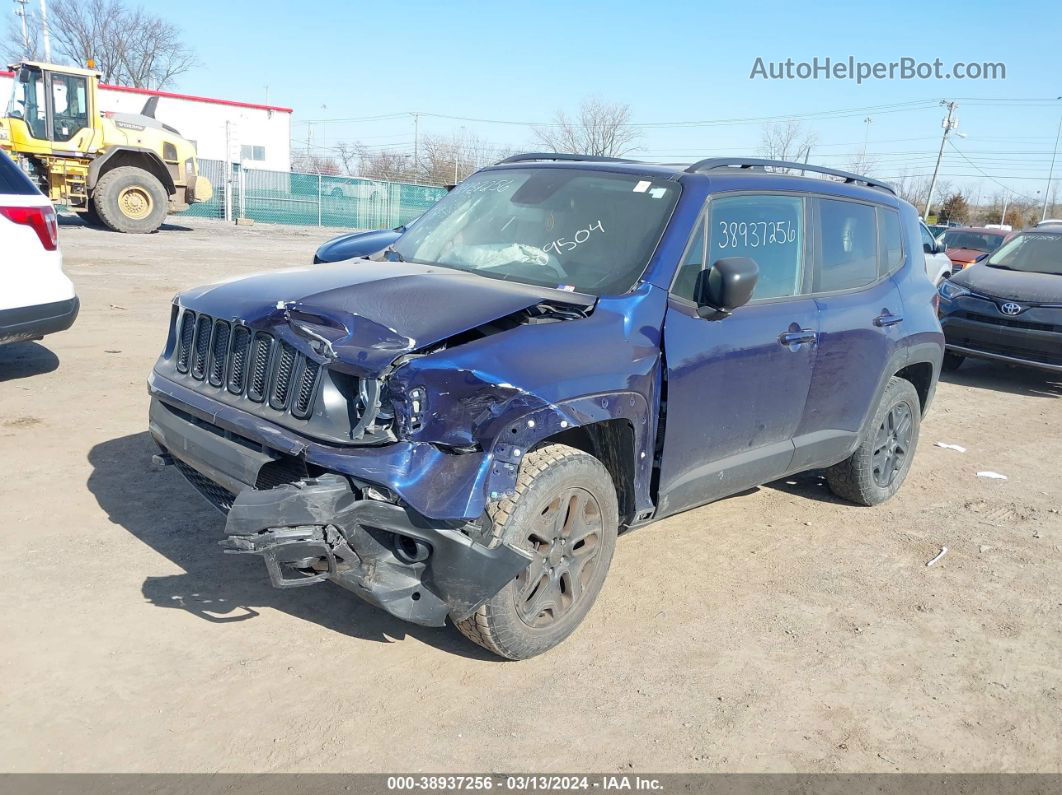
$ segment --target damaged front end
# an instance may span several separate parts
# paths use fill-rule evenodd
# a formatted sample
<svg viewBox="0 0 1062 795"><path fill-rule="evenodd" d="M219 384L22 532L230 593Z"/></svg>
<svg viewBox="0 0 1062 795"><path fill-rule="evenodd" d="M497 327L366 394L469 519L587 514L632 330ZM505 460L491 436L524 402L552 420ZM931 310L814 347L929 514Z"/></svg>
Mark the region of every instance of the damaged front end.
<svg viewBox="0 0 1062 795"><path fill-rule="evenodd" d="M432 627L444 625L447 615L461 621L529 564L529 553L501 544L492 548L475 542L457 526L430 521L400 505L364 498L348 480L335 474L261 490L245 490L236 497L228 514L224 547L226 553L262 555L273 586L280 588L304 586L330 580L401 619Z"/></svg>
<svg viewBox="0 0 1062 795"><path fill-rule="evenodd" d="M174 466L218 509L227 514L225 552L262 555L273 586L284 589L330 580L396 616L415 623L436 626L444 624L447 614L460 621L528 565L530 558L526 552L494 541L488 527L477 521L429 519L398 500L391 490L307 462L305 455L292 455L226 429L167 403L155 393L149 412L150 431L162 450L156 463Z"/></svg>

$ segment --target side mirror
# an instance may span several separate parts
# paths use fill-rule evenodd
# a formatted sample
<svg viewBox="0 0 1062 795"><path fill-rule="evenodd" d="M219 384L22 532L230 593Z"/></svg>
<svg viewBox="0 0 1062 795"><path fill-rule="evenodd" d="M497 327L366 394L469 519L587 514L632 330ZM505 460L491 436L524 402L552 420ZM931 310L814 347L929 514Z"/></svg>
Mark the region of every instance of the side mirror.
<svg viewBox="0 0 1062 795"><path fill-rule="evenodd" d="M937 253L938 248L936 244L923 242L923 249L924 253L929 254L933 254Z"/></svg>
<svg viewBox="0 0 1062 795"><path fill-rule="evenodd" d="M717 319L727 316L735 309L746 304L751 299L758 277L758 265L753 259L745 257L731 257L718 260L707 270L699 272L695 290L695 294L698 306L698 313L702 318Z"/></svg>

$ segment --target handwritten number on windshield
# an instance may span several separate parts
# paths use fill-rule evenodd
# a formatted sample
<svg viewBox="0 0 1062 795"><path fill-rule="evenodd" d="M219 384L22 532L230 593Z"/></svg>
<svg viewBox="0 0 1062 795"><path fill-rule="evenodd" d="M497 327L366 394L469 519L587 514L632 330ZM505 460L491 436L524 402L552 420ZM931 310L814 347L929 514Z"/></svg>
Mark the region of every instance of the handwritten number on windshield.
<svg viewBox="0 0 1062 795"><path fill-rule="evenodd" d="M575 250L580 245L588 240L594 231L599 231L603 233L605 231L601 220L598 220L586 228L581 229L575 232L572 240L564 239L563 238L554 240L543 247L544 251L548 252L552 251L558 255Z"/></svg>

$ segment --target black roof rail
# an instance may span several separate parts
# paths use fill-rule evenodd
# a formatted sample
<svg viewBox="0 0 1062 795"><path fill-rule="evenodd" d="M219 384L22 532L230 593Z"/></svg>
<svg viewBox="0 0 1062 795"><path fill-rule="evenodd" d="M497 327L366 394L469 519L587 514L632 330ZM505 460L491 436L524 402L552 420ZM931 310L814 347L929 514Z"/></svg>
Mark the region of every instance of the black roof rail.
<svg viewBox="0 0 1062 795"><path fill-rule="evenodd" d="M752 169L757 168L781 168L812 172L840 178L846 183L862 183L869 187L880 188L896 196L896 190L888 183L872 178L840 170L803 163L768 159L746 158L709 158L694 163L685 169L688 174L726 168Z"/></svg>
<svg viewBox="0 0 1062 795"><path fill-rule="evenodd" d="M560 161L614 162L619 163L636 163L640 161L620 158L590 155L565 153L526 153L511 156L499 161L495 165L520 162L549 160Z"/></svg>

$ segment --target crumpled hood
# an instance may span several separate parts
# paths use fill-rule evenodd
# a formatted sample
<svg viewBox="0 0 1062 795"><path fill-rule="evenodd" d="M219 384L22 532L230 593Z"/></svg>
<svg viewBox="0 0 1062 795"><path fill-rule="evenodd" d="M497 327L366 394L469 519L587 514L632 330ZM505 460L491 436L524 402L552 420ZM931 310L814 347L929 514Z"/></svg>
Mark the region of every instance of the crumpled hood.
<svg viewBox="0 0 1062 795"><path fill-rule="evenodd" d="M1062 303L1062 275L1015 271L990 267L982 262L964 269L954 276L951 281L972 291L992 297L1036 303Z"/></svg>
<svg viewBox="0 0 1062 795"><path fill-rule="evenodd" d="M400 355L429 346L454 335L546 301L590 307L596 299L581 294L499 280L445 268L402 262L358 260L328 265L320 265L265 273L187 291L178 296L182 306L222 319L238 319L252 327L269 329L306 352L313 351L318 359L336 361L361 374L378 374Z"/></svg>

